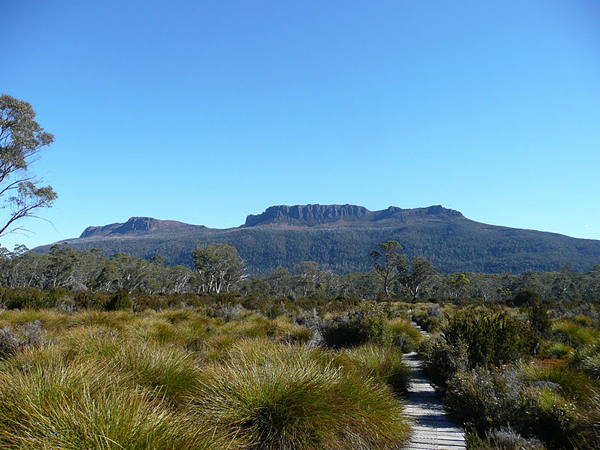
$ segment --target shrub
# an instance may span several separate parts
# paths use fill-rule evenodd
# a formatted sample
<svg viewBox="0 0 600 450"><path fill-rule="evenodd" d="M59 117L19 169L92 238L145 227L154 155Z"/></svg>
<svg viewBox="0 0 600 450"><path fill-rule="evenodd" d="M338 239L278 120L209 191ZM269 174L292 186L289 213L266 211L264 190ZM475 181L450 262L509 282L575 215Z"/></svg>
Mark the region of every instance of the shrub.
<svg viewBox="0 0 600 450"><path fill-rule="evenodd" d="M27 323L21 326L16 330L7 327L7 328L0 329L0 358L5 358L14 354L15 352L24 348L34 347L46 342L45 333L42 329L41 323L38 319L34 321Z"/></svg>
<svg viewBox="0 0 600 450"><path fill-rule="evenodd" d="M389 327L386 319L380 314L370 314L364 310L360 309L351 313L346 313L333 319L324 322L322 334L326 346L333 348L344 348L358 346L367 342L388 343L391 337Z"/></svg>
<svg viewBox="0 0 600 450"><path fill-rule="evenodd" d="M451 346L456 346L462 343L467 346L467 353L470 367L482 366L487 367L496 366L516 361L525 356L532 355L538 344L536 336L529 326L503 312L478 311L465 311L454 315L443 329L443 335L446 342Z"/></svg>
<svg viewBox="0 0 600 450"><path fill-rule="evenodd" d="M495 450L546 450L546 448L542 442L538 439L533 437L527 438L524 437L519 434L509 426L504 428L495 429L487 433L487 442L491 446L488 448Z"/></svg>
<svg viewBox="0 0 600 450"><path fill-rule="evenodd" d="M567 357L573 353L574 349L570 346L561 342L546 342L542 347L541 355L548 357L563 358Z"/></svg>
<svg viewBox="0 0 600 450"><path fill-rule="evenodd" d="M578 404L575 400L580 392L584 392L587 388L584 380L570 380L565 368L530 366L485 369L481 367L468 371L458 373L447 384L445 403L452 416L458 421L476 430L480 437L484 437L489 430L511 426L521 436L539 438L548 448L555 449L586 448L582 440L594 419L587 418L583 408L587 403ZM573 392L577 393L572 397L568 396Z"/></svg>
<svg viewBox="0 0 600 450"><path fill-rule="evenodd" d="M466 370L469 366L469 362L466 344L460 342L453 346L449 344L441 337L426 338L418 348L419 356L423 363L423 370L430 378L435 385L443 390L446 386L447 381L453 377L457 372Z"/></svg>
<svg viewBox="0 0 600 450"><path fill-rule="evenodd" d="M127 291L121 290L110 298L104 306L105 311L127 310L133 310L133 301Z"/></svg>
<svg viewBox="0 0 600 450"><path fill-rule="evenodd" d="M450 413L458 422L472 426L482 437L488 429L503 427L521 420L518 417L518 404L521 386L514 370L507 370L478 368L466 371L461 371L448 381L444 402Z"/></svg>
<svg viewBox="0 0 600 450"><path fill-rule="evenodd" d="M574 370L567 366L565 362L561 360L548 360L544 361L537 361L523 366L521 373L521 378L530 384L537 385L542 385L546 382L555 384L558 391L566 397L575 400L583 401L589 398L593 385L590 379L584 373Z"/></svg>
<svg viewBox="0 0 600 450"><path fill-rule="evenodd" d="M524 432L536 436L541 439L552 449L572 449L580 433L583 422L575 404L567 399L550 387L530 387L524 391L520 407L521 412L519 425Z"/></svg>
<svg viewBox="0 0 600 450"><path fill-rule="evenodd" d="M593 377L598 380L600 380L600 353L596 353L591 355L585 356L582 361L582 367Z"/></svg>
<svg viewBox="0 0 600 450"><path fill-rule="evenodd" d="M427 311L422 310L413 312L412 319L425 331L432 333L440 330L443 324L444 319L444 315L441 308L438 304L433 304L428 307Z"/></svg>
<svg viewBox="0 0 600 450"><path fill-rule="evenodd" d="M338 450L362 448L393 449L407 436L408 428L401 405L391 394L387 387L356 371L333 366L327 354L318 349L279 344L263 340L240 342L230 350L225 361L206 368L200 385L191 398L196 419L207 425L214 436L235 435L230 448L240 448L269 450L306 449Z"/></svg>

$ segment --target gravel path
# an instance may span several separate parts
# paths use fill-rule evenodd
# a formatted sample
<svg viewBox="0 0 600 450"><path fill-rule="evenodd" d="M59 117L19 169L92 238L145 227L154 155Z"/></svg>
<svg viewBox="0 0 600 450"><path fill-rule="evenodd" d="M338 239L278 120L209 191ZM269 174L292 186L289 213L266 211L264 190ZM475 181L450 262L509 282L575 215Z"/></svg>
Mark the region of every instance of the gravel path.
<svg viewBox="0 0 600 450"><path fill-rule="evenodd" d="M414 420L413 432L407 445L402 450L466 450L466 445L462 428L450 421L440 400L436 398L435 391L421 369L421 364L415 352L403 355L405 363L412 369L412 378L406 401L406 411Z"/></svg>

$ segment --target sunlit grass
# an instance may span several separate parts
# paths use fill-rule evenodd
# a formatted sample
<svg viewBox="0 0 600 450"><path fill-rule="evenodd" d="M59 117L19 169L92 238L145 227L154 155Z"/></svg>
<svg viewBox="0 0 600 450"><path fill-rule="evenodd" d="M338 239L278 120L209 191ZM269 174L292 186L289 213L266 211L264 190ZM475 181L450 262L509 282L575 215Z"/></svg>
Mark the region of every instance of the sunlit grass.
<svg viewBox="0 0 600 450"><path fill-rule="evenodd" d="M232 448L252 448L268 450L303 449L337 450L362 448L393 449L408 435L408 425L400 404L385 385L355 370L346 370L331 363L331 355L321 350L275 343L265 340L244 340L233 346L222 363L214 364L204 370L201 384L193 396L193 408L200 421L204 423L217 435L235 434Z"/></svg>
<svg viewBox="0 0 600 450"><path fill-rule="evenodd" d="M373 344L368 344L361 346L342 350L336 359L340 362L344 363L350 367L356 366L368 376L376 378L390 385L395 392L402 393L407 391L410 378L410 370L403 361L402 354L399 349Z"/></svg>

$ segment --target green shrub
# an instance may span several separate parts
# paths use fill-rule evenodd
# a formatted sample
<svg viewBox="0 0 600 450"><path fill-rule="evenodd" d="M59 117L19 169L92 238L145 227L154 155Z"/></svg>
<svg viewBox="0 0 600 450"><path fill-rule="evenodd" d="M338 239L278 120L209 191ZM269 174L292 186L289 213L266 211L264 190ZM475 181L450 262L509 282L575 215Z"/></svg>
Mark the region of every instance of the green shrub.
<svg viewBox="0 0 600 450"><path fill-rule="evenodd" d="M568 398L579 401L583 401L589 398L593 384L589 378L584 373L575 370L567 366L560 360L550 360L543 362L534 362L523 366L521 372L521 378L530 384L544 384L538 382L548 382L557 385L557 390L563 395Z"/></svg>
<svg viewBox="0 0 600 450"><path fill-rule="evenodd" d="M467 432L465 438L468 450L546 450L546 448L540 440L534 437L524 437L509 426L488 431L485 438L481 438L474 432Z"/></svg>
<svg viewBox="0 0 600 450"><path fill-rule="evenodd" d="M557 341L562 342L573 347L575 349L586 346L594 346L600 342L600 333L593 329L577 324L565 319L554 322L551 327L551 336Z"/></svg>
<svg viewBox="0 0 600 450"><path fill-rule="evenodd" d="M583 423L576 405L551 388L545 387L531 387L526 389L521 399L519 427L526 433L535 435L547 444L550 449L568 449L579 447L573 445L580 435Z"/></svg>
<svg viewBox="0 0 600 450"><path fill-rule="evenodd" d="M555 342L551 341L549 342L545 342L539 355L547 356L545 357L565 358L573 353L574 349L570 346L561 342Z"/></svg>
<svg viewBox="0 0 600 450"><path fill-rule="evenodd" d="M441 308L438 304L431 304L427 310L416 311L412 313L412 319L425 331L432 333L440 330L444 322L444 315Z"/></svg>
<svg viewBox="0 0 600 450"><path fill-rule="evenodd" d="M127 310L133 311L133 301L128 292L124 290L121 290L110 298L104 306L105 311Z"/></svg>
<svg viewBox="0 0 600 450"><path fill-rule="evenodd" d="M487 369L480 367L472 370L458 372L448 381L444 401L448 410L455 420L472 427L483 437L489 429L502 427L520 421L517 406L519 401L520 387L516 374L513 370Z"/></svg>
<svg viewBox="0 0 600 450"><path fill-rule="evenodd" d="M322 332L325 345L331 348L344 348L357 346L368 342L385 343L389 343L391 338L389 326L385 317L380 314L370 314L366 311L361 309L351 313L347 313L324 322Z"/></svg>
<svg viewBox="0 0 600 450"><path fill-rule="evenodd" d="M455 345L450 345L441 337L431 337L422 341L418 349L419 357L423 362L422 365L424 371L435 385L443 390L446 386L447 381L453 377L457 372L466 370L469 366L469 362L466 344L460 342Z"/></svg>
<svg viewBox="0 0 600 450"><path fill-rule="evenodd" d="M241 341L229 351L225 361L205 368L201 384L192 397L193 410L197 420L206 425L215 436L235 435L228 448L275 450L305 449L336 450L363 448L396 449L408 432L408 426L400 404L392 395L388 388L359 372L332 365L330 357L321 350L274 343L265 340Z"/></svg>
<svg viewBox="0 0 600 450"><path fill-rule="evenodd" d="M468 310L456 314L448 320L447 324L443 329L443 335L446 342L451 346L456 346L462 343L467 346L467 353L470 367L482 366L487 367L496 366L516 361L522 357L532 355L538 344L536 336L529 326L503 312L494 312L477 310L473 311Z"/></svg>
<svg viewBox="0 0 600 450"><path fill-rule="evenodd" d="M582 361L582 367L593 377L597 380L600 380L600 353L596 353L591 355L585 356Z"/></svg>
<svg viewBox="0 0 600 450"><path fill-rule="evenodd" d="M449 411L456 420L477 431L481 439L492 430L511 426L518 434L527 438L534 437L542 441L550 449L588 448L582 444L586 435L591 435L589 424L595 420L589 412L589 382L583 377L575 375L567 368L533 364L521 367L510 367L486 369L481 367L468 371L459 372L448 382L444 401Z"/></svg>

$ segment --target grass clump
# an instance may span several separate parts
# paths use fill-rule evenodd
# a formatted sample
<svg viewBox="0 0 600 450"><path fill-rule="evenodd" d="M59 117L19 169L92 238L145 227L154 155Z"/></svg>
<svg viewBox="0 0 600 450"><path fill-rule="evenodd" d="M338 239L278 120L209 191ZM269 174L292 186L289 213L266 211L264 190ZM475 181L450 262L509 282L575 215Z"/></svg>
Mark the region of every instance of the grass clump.
<svg viewBox="0 0 600 450"><path fill-rule="evenodd" d="M408 353L416 350L416 349L423 339L422 333L411 324L407 319L396 318L389 321L389 332L391 336L391 340L392 344L400 348L403 353Z"/></svg>
<svg viewBox="0 0 600 450"><path fill-rule="evenodd" d="M121 450L125 448L129 450L153 449L158 450L176 450L209 448L207 443L191 432L183 417L177 416L145 389L131 389L124 378L101 369L95 364L75 359L71 361L37 355L25 370L7 367L0 374L0 448L11 448L29 450L46 448L60 450L92 449ZM48 351L41 348L37 353Z"/></svg>
<svg viewBox="0 0 600 450"><path fill-rule="evenodd" d="M301 449L339 450L350 449L395 449L407 436L409 428L400 403L394 397L388 387L356 370L350 370L332 364L330 355L322 350L277 343L265 340L245 340L233 346L222 363L209 366L204 371L201 383L192 398L194 415L217 436L234 436L228 448L272 450Z"/></svg>
<svg viewBox="0 0 600 450"><path fill-rule="evenodd" d="M411 374L410 370L403 361L401 352L392 348L374 344L368 344L350 349L346 349L341 351L338 359L343 363L357 367L371 377L377 378L391 386L394 391L398 393L406 393L410 379Z"/></svg>

